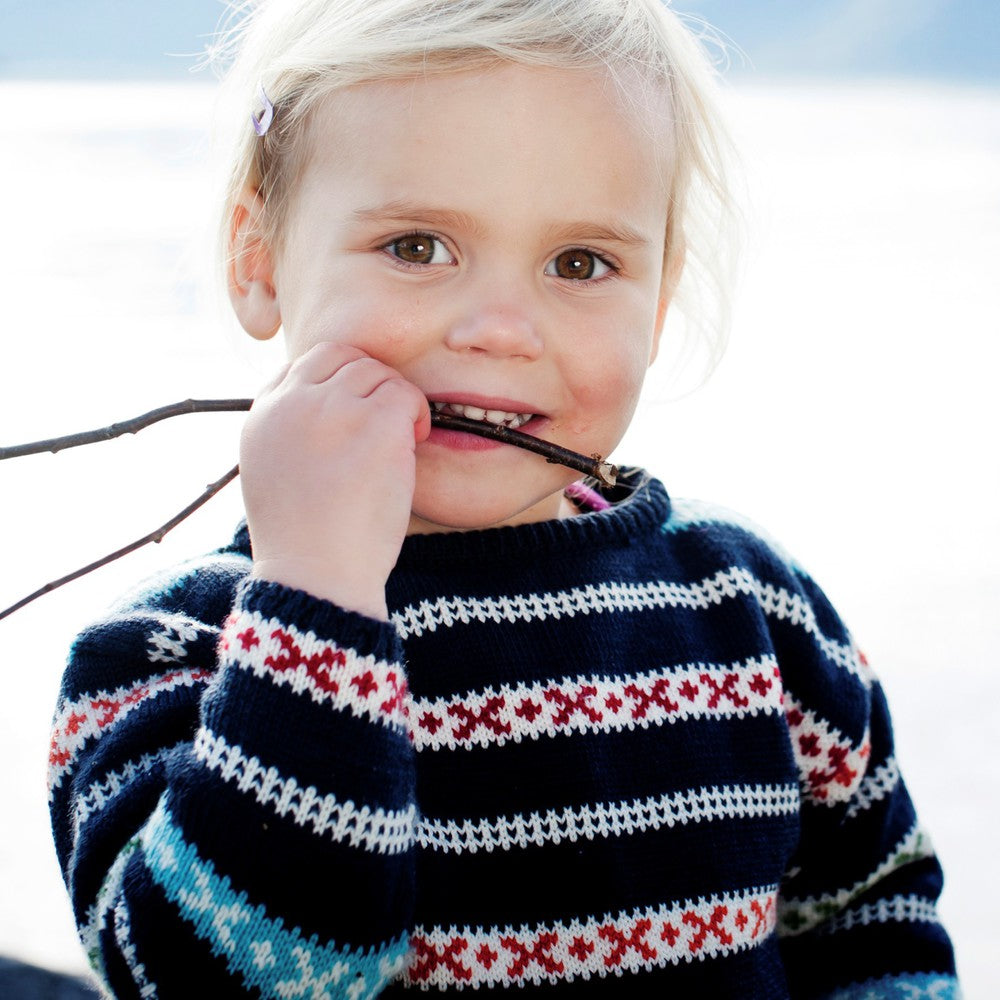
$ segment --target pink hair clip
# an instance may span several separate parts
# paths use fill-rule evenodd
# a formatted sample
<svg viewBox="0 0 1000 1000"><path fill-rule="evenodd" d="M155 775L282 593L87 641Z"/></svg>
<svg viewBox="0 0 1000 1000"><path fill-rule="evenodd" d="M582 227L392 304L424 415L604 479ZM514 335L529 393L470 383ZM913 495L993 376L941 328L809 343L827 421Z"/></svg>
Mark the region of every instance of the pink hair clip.
<svg viewBox="0 0 1000 1000"><path fill-rule="evenodd" d="M262 105L263 109L259 115L251 114L251 121L256 133L259 137L263 137L268 130L273 120L274 114L274 107L267 95L261 82L259 85L259 98Z"/></svg>

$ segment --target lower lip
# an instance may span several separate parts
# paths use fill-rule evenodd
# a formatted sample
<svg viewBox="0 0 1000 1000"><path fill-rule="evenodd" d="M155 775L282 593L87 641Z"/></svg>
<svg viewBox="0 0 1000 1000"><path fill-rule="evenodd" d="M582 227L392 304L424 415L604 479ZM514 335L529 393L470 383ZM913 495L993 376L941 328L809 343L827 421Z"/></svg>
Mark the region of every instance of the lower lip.
<svg viewBox="0 0 1000 1000"><path fill-rule="evenodd" d="M461 431L436 427L432 427L426 442L457 450L474 452L481 451L491 451L504 447L504 442ZM520 433L531 434L536 434L538 429L544 424L544 418L535 417L517 429Z"/></svg>

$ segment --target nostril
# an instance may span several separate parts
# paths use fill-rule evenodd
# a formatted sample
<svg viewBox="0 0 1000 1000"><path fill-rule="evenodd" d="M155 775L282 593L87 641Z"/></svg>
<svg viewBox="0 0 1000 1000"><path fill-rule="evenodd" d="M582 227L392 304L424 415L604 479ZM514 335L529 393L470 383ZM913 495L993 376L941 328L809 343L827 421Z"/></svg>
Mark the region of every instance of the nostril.
<svg viewBox="0 0 1000 1000"><path fill-rule="evenodd" d="M466 317L454 325L447 336L446 342L452 350L488 356L533 358L539 356L542 350L542 340L535 324L529 317L519 310L507 308L497 308Z"/></svg>

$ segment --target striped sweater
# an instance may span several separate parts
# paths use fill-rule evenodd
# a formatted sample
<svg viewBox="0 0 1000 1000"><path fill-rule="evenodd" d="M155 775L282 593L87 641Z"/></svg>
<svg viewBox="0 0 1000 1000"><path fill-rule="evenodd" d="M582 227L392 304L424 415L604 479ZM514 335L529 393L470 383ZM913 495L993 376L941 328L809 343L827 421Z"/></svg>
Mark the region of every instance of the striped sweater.
<svg viewBox="0 0 1000 1000"><path fill-rule="evenodd" d="M883 692L829 603L803 570L751 526L718 509L669 499L659 482L633 478L640 485L611 508L556 522L407 539L387 589L391 622L379 623L282 585L247 579L252 560L245 526L231 545L155 580L77 638L63 682L50 752L50 798L56 844L84 946L101 981L117 997L364 998L400 992L517 987L551 995L751 997L958 997L951 947L934 911L942 874L899 775Z"/></svg>

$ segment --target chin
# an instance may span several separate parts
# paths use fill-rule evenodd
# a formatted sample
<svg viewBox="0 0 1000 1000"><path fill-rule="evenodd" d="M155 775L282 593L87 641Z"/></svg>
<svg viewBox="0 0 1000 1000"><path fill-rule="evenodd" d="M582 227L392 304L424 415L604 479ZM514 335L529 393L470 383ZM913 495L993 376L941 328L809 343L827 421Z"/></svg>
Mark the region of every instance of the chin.
<svg viewBox="0 0 1000 1000"><path fill-rule="evenodd" d="M451 503L442 501L422 502L416 497L411 512L410 534L415 534L448 531L470 531L500 526L536 522L559 517L561 505L562 487L555 493L527 498L523 504L512 503L508 497L505 502L498 502L496 497L477 501L469 496Z"/></svg>

